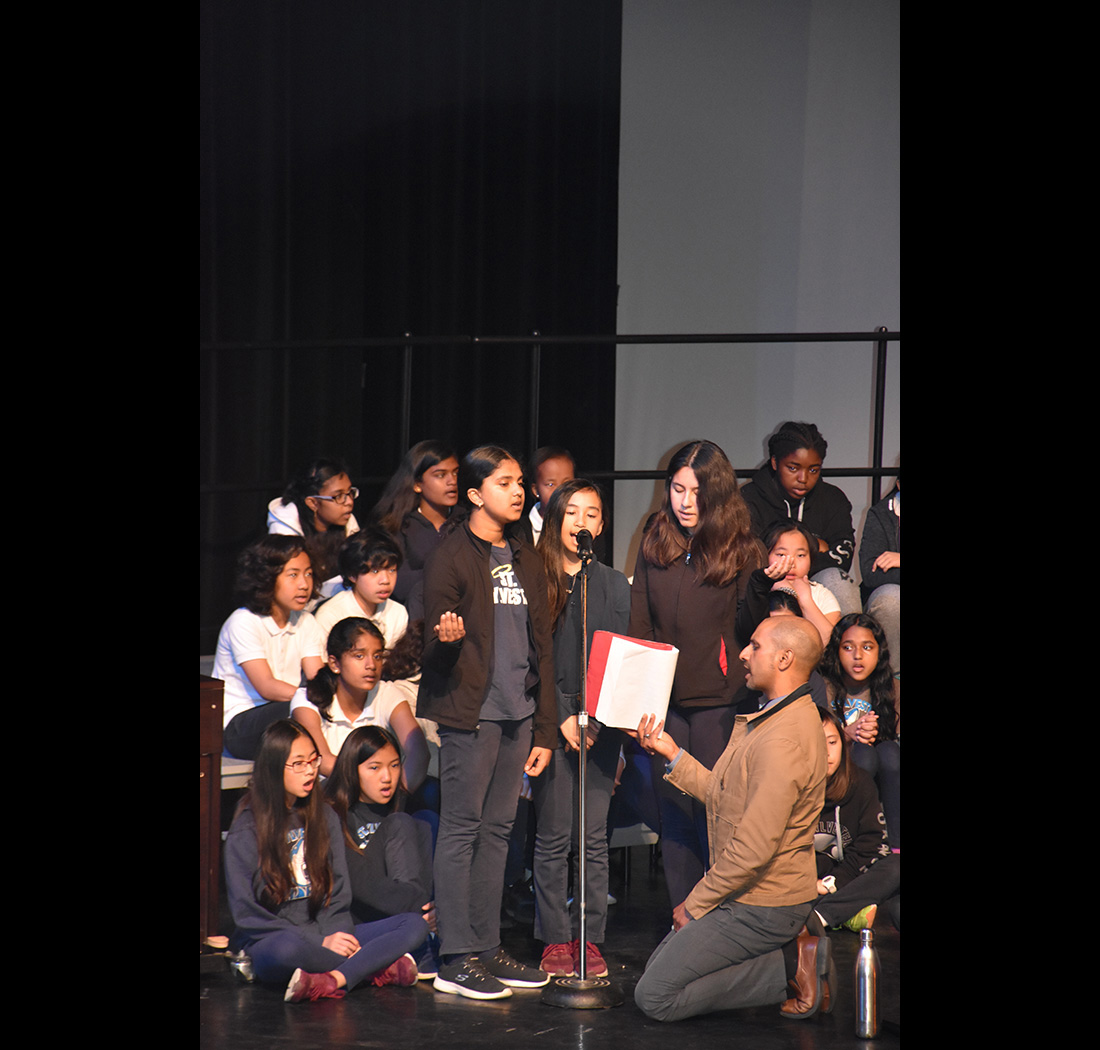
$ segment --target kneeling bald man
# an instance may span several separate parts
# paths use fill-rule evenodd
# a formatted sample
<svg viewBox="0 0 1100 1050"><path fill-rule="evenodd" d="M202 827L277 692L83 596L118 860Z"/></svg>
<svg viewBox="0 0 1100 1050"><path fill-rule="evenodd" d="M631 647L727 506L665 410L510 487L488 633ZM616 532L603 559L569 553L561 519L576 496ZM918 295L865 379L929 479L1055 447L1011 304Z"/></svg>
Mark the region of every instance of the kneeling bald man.
<svg viewBox="0 0 1100 1050"><path fill-rule="evenodd" d="M666 780L706 804L710 865L703 877L673 913L674 928L651 955L635 993L636 1004L651 1018L668 1022L717 1010L780 1003L786 1016L809 1016L829 1000L821 979L830 965L828 939L811 937L802 929L818 894L813 835L825 799L826 753L819 711L810 696L809 677L822 653L818 630L801 618L786 617L763 620L739 657L748 670L747 685L764 693L765 705L756 714L738 715L727 747L711 771L676 744L649 715L640 725L636 737L646 750L666 758Z"/></svg>

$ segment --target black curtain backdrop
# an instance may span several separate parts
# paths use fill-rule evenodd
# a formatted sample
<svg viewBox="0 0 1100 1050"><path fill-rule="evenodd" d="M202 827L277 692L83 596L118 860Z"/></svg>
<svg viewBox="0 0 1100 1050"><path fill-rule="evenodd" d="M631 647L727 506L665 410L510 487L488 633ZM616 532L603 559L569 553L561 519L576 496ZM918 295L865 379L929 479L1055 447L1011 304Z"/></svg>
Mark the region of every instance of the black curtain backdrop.
<svg viewBox="0 0 1100 1050"><path fill-rule="evenodd" d="M361 522L405 450L402 438L403 333L424 336L613 334L615 330L621 3L598 0L443 0L291 2L203 0L200 27L200 448L201 652L212 652L218 628L232 607L231 569L238 550L264 532L264 508L298 466L316 454L343 458L362 493L355 510ZM565 444L589 470L614 467L614 348L592 346L544 347L536 378L529 347L456 345L413 349L409 440L441 436L463 450L483 441L498 441L527 456L535 444ZM264 342L324 342L393 336L393 348L270 348ZM531 390L537 377L539 431L532 437Z"/></svg>

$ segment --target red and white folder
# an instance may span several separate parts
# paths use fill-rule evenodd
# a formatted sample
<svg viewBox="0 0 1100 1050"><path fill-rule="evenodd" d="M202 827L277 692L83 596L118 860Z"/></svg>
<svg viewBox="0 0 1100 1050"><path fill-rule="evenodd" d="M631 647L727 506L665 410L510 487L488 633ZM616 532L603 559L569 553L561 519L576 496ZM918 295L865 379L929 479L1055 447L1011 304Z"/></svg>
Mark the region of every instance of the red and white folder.
<svg viewBox="0 0 1100 1050"><path fill-rule="evenodd" d="M604 725L635 730L644 716L654 714L659 722L666 716L679 650L670 644L634 638L605 631L595 631L593 639L587 674L587 708L589 715Z"/></svg>

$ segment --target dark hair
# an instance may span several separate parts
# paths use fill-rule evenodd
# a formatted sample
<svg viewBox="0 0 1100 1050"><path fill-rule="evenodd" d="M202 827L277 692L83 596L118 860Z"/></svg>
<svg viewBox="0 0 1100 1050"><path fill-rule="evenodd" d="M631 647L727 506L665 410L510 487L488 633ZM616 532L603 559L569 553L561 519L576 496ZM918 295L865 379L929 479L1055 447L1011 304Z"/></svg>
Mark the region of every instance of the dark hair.
<svg viewBox="0 0 1100 1050"><path fill-rule="evenodd" d="M240 604L257 615L269 615L273 606L276 581L288 561L306 551L305 539L294 535L268 534L243 550L238 557L234 585L235 593ZM318 592L319 581L314 574L311 597L315 597Z"/></svg>
<svg viewBox="0 0 1100 1050"><path fill-rule="evenodd" d="M600 501L602 514L604 499L603 493L597 484L588 480L575 478L564 483L556 489L544 511L543 529L537 551L542 559L548 583L548 595L552 624L556 624L564 609L569 594L562 579L565 547L561 537L565 513L571 498L578 492L593 491Z"/></svg>
<svg viewBox="0 0 1100 1050"><path fill-rule="evenodd" d="M816 425L803 422L788 421L783 423L768 439L768 455L777 462L792 453L804 448L815 451L824 461L828 445Z"/></svg>
<svg viewBox="0 0 1100 1050"><path fill-rule="evenodd" d="M350 835L347 825L347 816L351 806L361 799L361 791L358 770L360 765L386 746L392 746L398 757L402 758L401 749L395 737L386 729L377 725L369 725L356 728L345 739L341 747L332 773L325 785L325 792L340 821L347 842L356 850L359 846ZM403 809L404 791L399 785L394 794L392 805L395 811Z"/></svg>
<svg viewBox="0 0 1100 1050"><path fill-rule="evenodd" d="M833 709L843 721L843 707L846 695L843 679L843 670L839 658L839 648L844 634L853 627L865 628L871 632L879 648L878 662L868 681L872 709L878 717L879 740L892 740L896 738L897 715L894 698L894 685L887 640L883 629L874 618L864 613L851 613L842 617L835 625L819 665L819 670L832 694Z"/></svg>
<svg viewBox="0 0 1100 1050"><path fill-rule="evenodd" d="M840 736L842 752L840 764L835 772L828 775L825 787L825 799L837 803L842 802L848 795L853 777L851 752L849 739L845 733L843 722L833 711L818 707L822 724L830 724L836 729Z"/></svg>
<svg viewBox="0 0 1100 1050"><path fill-rule="evenodd" d="M423 633L423 618L408 623L405 633L393 644L386 659L381 677L383 681L393 681L415 677L419 673L424 644Z"/></svg>
<svg viewBox="0 0 1100 1050"><path fill-rule="evenodd" d="M460 461L458 480L459 503L439 532L450 532L469 519L471 512L474 507L468 496L469 489L479 489L486 479L491 475L506 461L511 460L520 463L520 458L500 445L483 445L475 448L466 453Z"/></svg>
<svg viewBox="0 0 1100 1050"><path fill-rule="evenodd" d="M249 789L238 807L238 813L250 807L255 821L260 874L264 886L259 903L273 912L286 900L294 885L294 876L291 869L288 831L294 826L302 826L305 864L310 883L309 912L311 920L328 904L333 884L330 854L330 844L319 780L306 798L296 799L288 810L285 790L284 769L294 743L303 736L318 750L312 735L298 723L289 719L281 719L271 724L264 732L254 764Z"/></svg>
<svg viewBox="0 0 1100 1050"><path fill-rule="evenodd" d="M769 591L768 605L770 614L779 609L785 609L797 616L803 616L800 603L796 595L791 591L783 589L775 589Z"/></svg>
<svg viewBox="0 0 1100 1050"><path fill-rule="evenodd" d="M529 463L530 483L534 484L537 477L538 468L545 462L558 458L566 459L571 463L574 473L576 469L576 462L571 452L562 447L549 445L538 448L532 456Z"/></svg>
<svg viewBox="0 0 1100 1050"><path fill-rule="evenodd" d="M360 636L365 633L378 639L384 648L385 640L381 631L371 620L361 617L347 617L335 623L329 633L326 644L327 655L339 659L354 647ZM317 674L306 683L306 697L319 711L323 721L332 721L330 710L337 684L337 674L324 662Z"/></svg>
<svg viewBox="0 0 1100 1050"><path fill-rule="evenodd" d="M367 571L392 566L399 570L403 560L400 548L389 534L378 528L369 528L347 536L341 547L338 559L339 570L346 586L352 589L355 578Z"/></svg>
<svg viewBox="0 0 1100 1050"><path fill-rule="evenodd" d="M323 458L314 460L305 466L300 473L288 483L282 498L283 505L294 504L298 509L300 525L304 536L308 538L318 533L314 523L314 513L305 502L306 497L317 496L324 485L334 477L348 473L346 467L338 461Z"/></svg>
<svg viewBox="0 0 1100 1050"><path fill-rule="evenodd" d="M763 541L766 552L770 554L782 535L789 532L797 532L806 540L811 558L817 553L817 540L813 533L801 522L792 519L776 522L769 526Z"/></svg>
<svg viewBox="0 0 1100 1050"><path fill-rule="evenodd" d="M666 471L664 498L642 540L641 553L649 564L664 568L689 551L698 562L700 579L706 583L725 586L732 582L743 569L756 567L762 559L760 545L752 533L749 510L740 493L735 472L722 449L711 441L693 441L679 449L670 462ZM686 466L693 470L699 484L697 499L698 523L693 536L688 536L676 518L671 506L671 486L674 475Z"/></svg>
<svg viewBox="0 0 1100 1050"><path fill-rule="evenodd" d="M420 482L425 472L444 460L458 458L452 448L442 441L428 439L417 443L409 449L384 489L371 514L370 521L389 534L395 536L399 534L405 517L419 506L421 495L414 491L414 485Z"/></svg>

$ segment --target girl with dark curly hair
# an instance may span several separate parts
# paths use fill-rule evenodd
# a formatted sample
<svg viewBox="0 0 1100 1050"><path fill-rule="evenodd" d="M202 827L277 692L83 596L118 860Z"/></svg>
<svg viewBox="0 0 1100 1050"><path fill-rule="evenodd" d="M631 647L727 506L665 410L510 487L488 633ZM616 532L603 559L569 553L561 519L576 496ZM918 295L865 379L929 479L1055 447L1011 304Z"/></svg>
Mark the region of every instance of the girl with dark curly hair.
<svg viewBox="0 0 1100 1050"><path fill-rule="evenodd" d="M891 846L900 850L900 679L893 674L885 632L874 618L864 613L853 613L842 617L835 626L819 666L832 707L844 726L844 731L850 742L853 761L874 777L882 799Z"/></svg>
<svg viewBox="0 0 1100 1050"><path fill-rule="evenodd" d="M269 534L243 551L238 560L235 586L241 606L228 617L219 634L212 676L224 682L223 743L228 753L242 759L254 759L263 732L272 722L289 716L289 703L304 679L311 679L323 664L323 639L311 613L305 611L316 590L311 561L302 537Z"/></svg>

